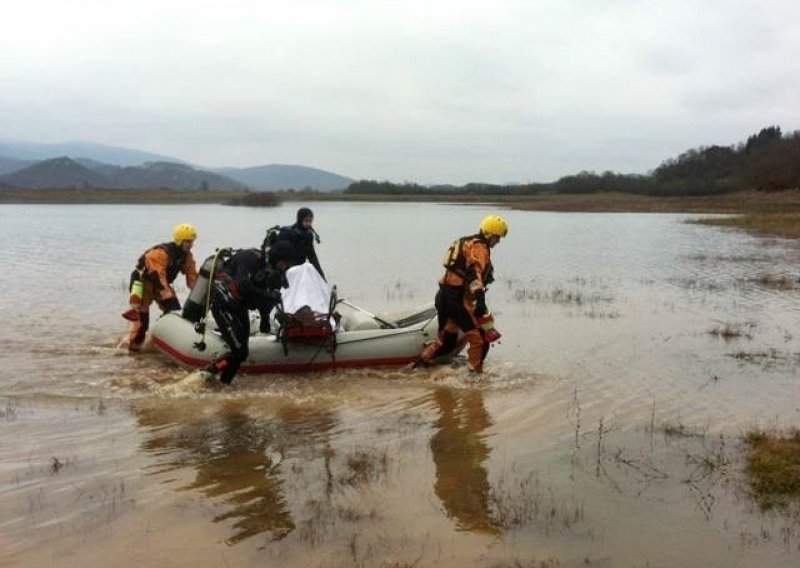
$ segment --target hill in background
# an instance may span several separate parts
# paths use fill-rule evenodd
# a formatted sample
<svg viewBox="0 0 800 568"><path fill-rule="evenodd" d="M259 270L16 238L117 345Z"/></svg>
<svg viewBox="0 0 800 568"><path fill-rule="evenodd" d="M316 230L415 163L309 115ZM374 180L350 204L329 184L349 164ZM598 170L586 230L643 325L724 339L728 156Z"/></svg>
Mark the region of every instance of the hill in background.
<svg viewBox="0 0 800 568"><path fill-rule="evenodd" d="M44 189L66 188L70 187L81 188L181 189L202 190L240 190L246 188L242 183L212 172L196 169L188 165L165 162L152 162L139 166L120 167L87 160L78 161L65 157L40 161L13 173L0 176L0 185L19 188Z"/></svg>
<svg viewBox="0 0 800 568"><path fill-rule="evenodd" d="M0 175L8 174L21 169L30 165L34 162L28 160L24 160L4 157L0 156Z"/></svg>
<svg viewBox="0 0 800 568"><path fill-rule="evenodd" d="M25 188L92 187L129 188L217 189L251 189L256 190L311 189L321 191L341 190L347 187L354 179L320 169L297 165L267 165L245 168L224 168L212 169L195 166L180 159L142 151L87 142L71 142L59 144L44 144L0 139L0 185ZM62 162L46 163L65 159L73 163Z"/></svg>
<svg viewBox="0 0 800 568"><path fill-rule="evenodd" d="M252 189L259 190L278 190L290 188L299 189L311 188L322 191L343 190L356 180L320 169L294 165L287 165L273 164L262 166L243 168L221 168L214 170L219 173L242 182Z"/></svg>
<svg viewBox="0 0 800 568"><path fill-rule="evenodd" d="M0 156L32 161L38 161L67 156L74 159L81 158L88 158L96 161L119 166L134 166L149 162L165 161L179 163L188 163L182 160L154 153L137 150L82 141L48 144L5 139L0 139Z"/></svg>
<svg viewBox="0 0 800 568"><path fill-rule="evenodd" d="M0 185L11 187L46 189L68 187L109 187L109 180L100 174L91 170L69 158L63 157L38 162L12 173L0 176Z"/></svg>

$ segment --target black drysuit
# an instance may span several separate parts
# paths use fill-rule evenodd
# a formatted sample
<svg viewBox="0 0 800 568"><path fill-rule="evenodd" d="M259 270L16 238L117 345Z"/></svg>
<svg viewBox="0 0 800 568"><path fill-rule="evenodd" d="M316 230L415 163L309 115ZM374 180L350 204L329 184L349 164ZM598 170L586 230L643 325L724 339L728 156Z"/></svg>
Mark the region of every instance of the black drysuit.
<svg viewBox="0 0 800 568"><path fill-rule="evenodd" d="M211 309L215 320L223 337L231 350L228 354L214 362L208 370L214 373L219 372L221 382L230 384L243 361L248 357L250 329L249 310L258 310L261 318L260 332L269 332L269 314L281 298L279 290L285 283L284 272L273 268L268 264L262 251L255 249L246 249L236 253L221 271L215 281Z"/></svg>
<svg viewBox="0 0 800 568"><path fill-rule="evenodd" d="M277 241L286 241L292 244L295 252L292 259L292 265L298 265L302 264L307 260L314 266L323 279L327 279L321 267L314 247L315 233L313 229L305 229L299 221L293 225L282 227L277 237Z"/></svg>

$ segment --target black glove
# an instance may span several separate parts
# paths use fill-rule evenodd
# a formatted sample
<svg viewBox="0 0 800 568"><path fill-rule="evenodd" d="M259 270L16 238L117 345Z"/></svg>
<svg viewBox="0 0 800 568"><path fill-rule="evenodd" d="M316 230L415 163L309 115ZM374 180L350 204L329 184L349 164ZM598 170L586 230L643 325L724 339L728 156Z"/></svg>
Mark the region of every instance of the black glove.
<svg viewBox="0 0 800 568"><path fill-rule="evenodd" d="M280 291L281 290L267 290L267 296L269 300L273 302L278 303L282 300L282 295Z"/></svg>
<svg viewBox="0 0 800 568"><path fill-rule="evenodd" d="M482 317L488 313L488 309L486 305L485 296L485 291L481 290L474 294L475 300L476 301L475 314L476 317Z"/></svg>
<svg viewBox="0 0 800 568"><path fill-rule="evenodd" d="M164 312L177 311L181 309L181 305L177 298L174 296L170 298L161 302L161 307Z"/></svg>

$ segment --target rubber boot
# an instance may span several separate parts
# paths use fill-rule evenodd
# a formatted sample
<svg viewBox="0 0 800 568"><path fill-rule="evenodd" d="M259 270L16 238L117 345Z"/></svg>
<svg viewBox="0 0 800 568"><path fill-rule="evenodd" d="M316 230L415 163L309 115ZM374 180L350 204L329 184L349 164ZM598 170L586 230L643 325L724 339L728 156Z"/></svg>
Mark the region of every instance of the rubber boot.
<svg viewBox="0 0 800 568"><path fill-rule="evenodd" d="M135 322L140 320L139 316L142 297L136 294L131 294L129 298L129 309L122 314L123 318L129 321Z"/></svg>
<svg viewBox="0 0 800 568"><path fill-rule="evenodd" d="M147 332L149 328L149 311L145 312L138 312L138 319L131 321L131 328L129 332L129 351L134 352L139 352L144 344Z"/></svg>
<svg viewBox="0 0 800 568"><path fill-rule="evenodd" d="M442 341L438 338L437 339L429 343L423 350L416 360L409 365L409 368L414 369L428 366L430 361L436 357L438 351L442 345Z"/></svg>
<svg viewBox="0 0 800 568"><path fill-rule="evenodd" d="M486 354L485 347L487 345L478 329L474 329L467 332L465 335L469 344L467 353L470 366L473 372L479 374L483 372L482 364Z"/></svg>
<svg viewBox="0 0 800 568"><path fill-rule="evenodd" d="M133 307L122 313L122 317L129 321L139 321L139 313L138 308L133 308Z"/></svg>
<svg viewBox="0 0 800 568"><path fill-rule="evenodd" d="M229 366L229 361L227 357L224 357L213 362L205 368L205 371L215 377L219 372L221 375L219 381L227 385L231 384L233 377L230 373L225 373L225 371Z"/></svg>

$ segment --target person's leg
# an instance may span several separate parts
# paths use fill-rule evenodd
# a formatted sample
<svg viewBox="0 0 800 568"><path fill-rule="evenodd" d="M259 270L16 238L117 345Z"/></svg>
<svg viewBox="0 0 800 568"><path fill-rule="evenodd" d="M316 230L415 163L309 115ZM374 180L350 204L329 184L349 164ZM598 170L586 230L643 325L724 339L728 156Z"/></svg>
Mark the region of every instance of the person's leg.
<svg viewBox="0 0 800 568"><path fill-rule="evenodd" d="M490 342L486 340L486 336L483 332L483 331L479 329L479 331L481 334L483 345L482 353L481 362L485 361L487 355L490 347Z"/></svg>
<svg viewBox="0 0 800 568"><path fill-rule="evenodd" d="M220 381L226 384L230 384L243 361L247 358L249 351L248 345L249 341L249 318L246 310L232 310L222 303L213 303L212 308L212 314L223 338L229 348L229 353L211 364L207 370L213 373L220 372Z"/></svg>
<svg viewBox="0 0 800 568"><path fill-rule="evenodd" d="M181 311L181 305L176 295L175 297L173 290L173 296L166 300L160 300L157 302L159 307L163 314L174 311Z"/></svg>
<svg viewBox="0 0 800 568"><path fill-rule="evenodd" d="M485 342L482 335L479 330L476 328L466 332L465 336L468 342L468 350L467 352L469 365L474 372L478 373L482 373L482 364L488 350L488 343Z"/></svg>
<svg viewBox="0 0 800 568"><path fill-rule="evenodd" d="M247 311L241 313L235 314L233 332L236 338L238 347L236 350L232 351L228 366L222 372L220 376L220 381L225 384L230 384L233 380L242 362L246 360L249 354L249 345L250 323Z"/></svg>
<svg viewBox="0 0 800 568"><path fill-rule="evenodd" d="M440 287L435 296L435 300L434 305L437 312L438 328L439 333L442 333L446 324L447 319L445 311L442 287Z"/></svg>
<svg viewBox="0 0 800 568"><path fill-rule="evenodd" d="M425 347L419 357L419 363L428 363L440 356L448 353L456 347L458 340L458 328L453 320L447 320L440 332L435 340Z"/></svg>
<svg viewBox="0 0 800 568"><path fill-rule="evenodd" d="M463 331L468 344L467 354L469 364L472 370L477 373L481 373L483 361L488 350L488 344L484 339L483 335L475 320L474 315L467 309L462 295L459 305L453 307L452 317L459 328Z"/></svg>
<svg viewBox="0 0 800 568"><path fill-rule="evenodd" d="M143 288L143 294L139 310L138 318L131 322L130 329L128 337L129 341L129 350L133 352L140 351L145 340L146 334L149 328L149 310L154 298L152 286L149 282L145 282Z"/></svg>
<svg viewBox="0 0 800 568"><path fill-rule="evenodd" d="M123 318L129 321L135 321L138 319L142 298L144 292L143 285L141 278L141 272L135 268L130 275L129 284L129 308L122 315Z"/></svg>
<svg viewBox="0 0 800 568"><path fill-rule="evenodd" d="M439 321L439 333L437 339L423 350L419 359L421 363L426 363L453 350L458 342L458 329L465 331L474 326L471 318L463 305L463 293L459 288L441 287L436 297L436 304Z"/></svg>

